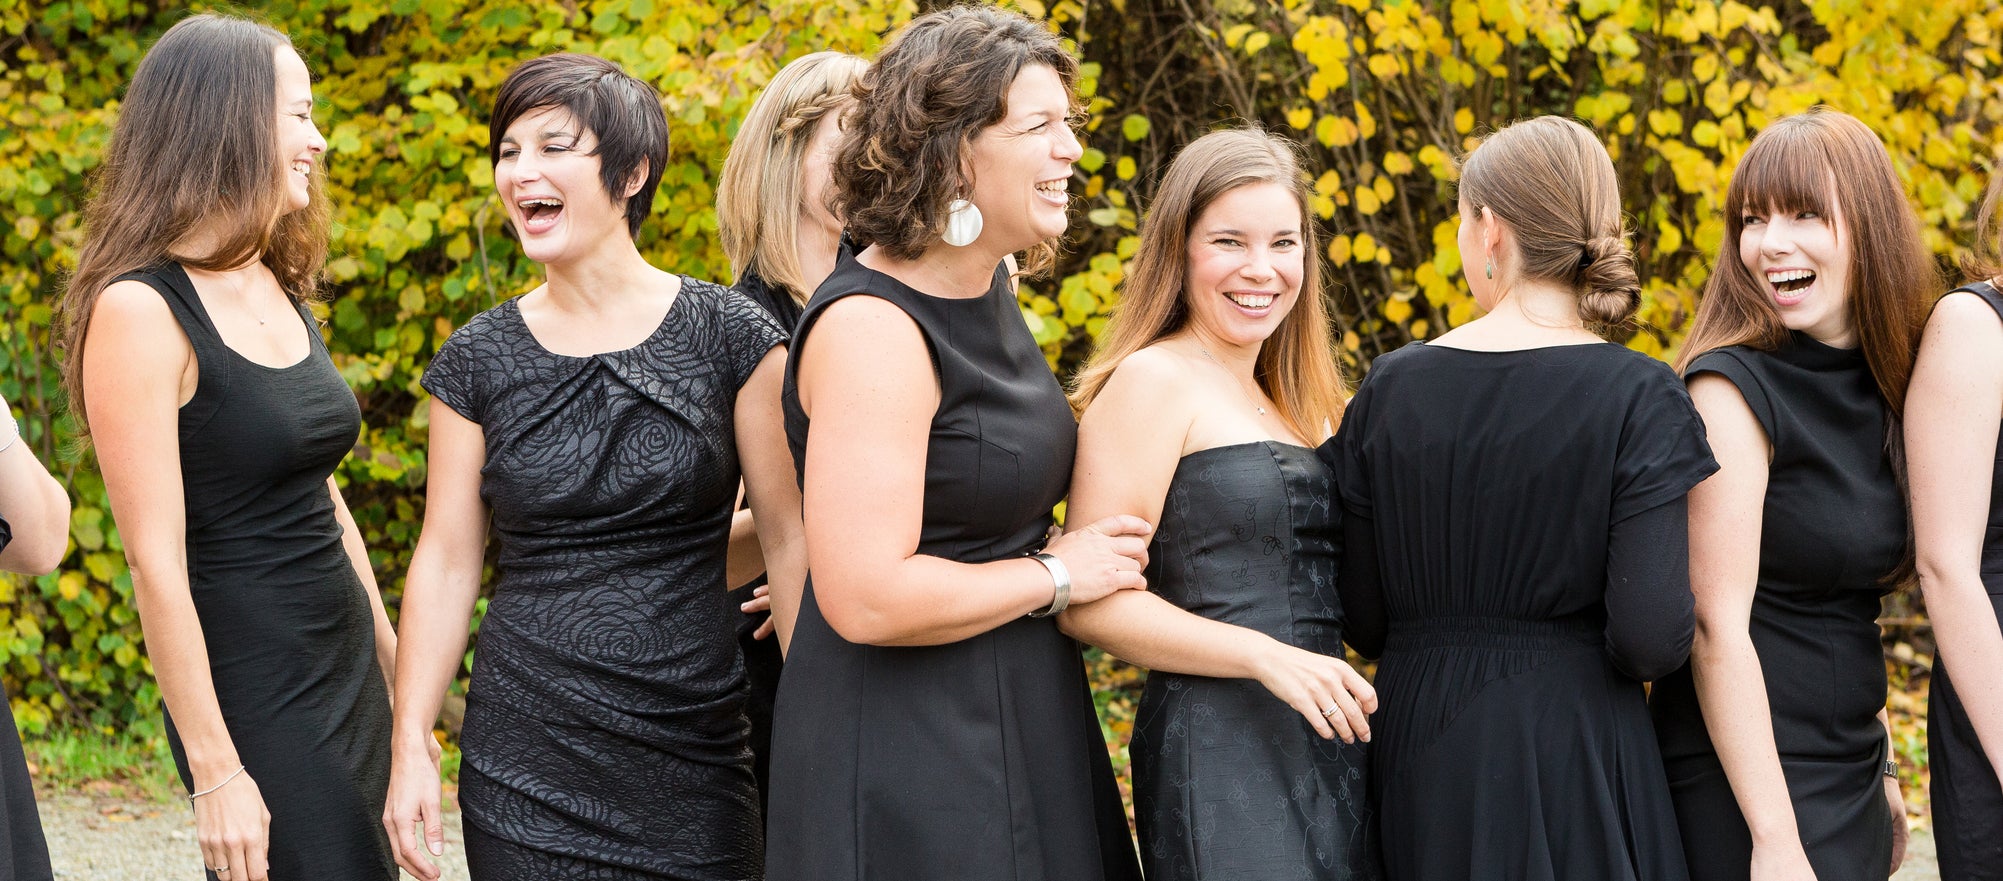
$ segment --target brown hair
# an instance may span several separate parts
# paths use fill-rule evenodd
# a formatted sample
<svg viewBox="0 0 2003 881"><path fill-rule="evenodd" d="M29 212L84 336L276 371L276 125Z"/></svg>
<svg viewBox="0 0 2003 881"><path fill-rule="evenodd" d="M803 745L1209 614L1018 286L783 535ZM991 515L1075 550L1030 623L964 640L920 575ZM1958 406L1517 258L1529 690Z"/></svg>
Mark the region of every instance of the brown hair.
<svg viewBox="0 0 2003 881"><path fill-rule="evenodd" d="M84 435L88 430L82 379L83 349L96 299L117 275L170 260L216 272L261 259L290 296L316 300L328 243L329 213L319 173L309 180L309 206L286 213L285 164L277 149L276 52L291 49L289 38L269 26L234 16L202 14L175 23L146 53L128 86L84 215L84 241L61 302L64 379L72 413ZM171 249L199 230L218 234L213 250L203 254L177 254Z"/></svg>
<svg viewBox="0 0 2003 881"><path fill-rule="evenodd" d="M989 6L962 5L920 16L894 35L853 89L855 105L844 117L846 133L832 169L836 211L859 246L876 246L896 260L915 260L942 238L949 202L973 190L964 156L979 132L1005 118L1007 93L1022 68L1045 65L1057 72L1075 109L1077 62L1050 31L1017 13ZM1046 243L1032 252L1029 267L1040 270L1052 262L1053 250Z"/></svg>
<svg viewBox="0 0 2003 881"><path fill-rule="evenodd" d="M1894 419L1900 418L1929 299L1942 283L1885 148L1875 134L1852 116L1820 106L1807 112L1777 120L1757 135L1732 175L1723 207L1727 227L1713 271L1705 286L1693 326L1676 365L1680 372L1702 353L1736 344L1770 352L1786 342L1788 332L1763 283L1739 258L1739 243L1747 211L1810 212L1841 218L1848 228L1851 254L1846 309L1871 373Z"/></svg>
<svg viewBox="0 0 2003 881"><path fill-rule="evenodd" d="M589 54L559 53L524 61L507 75L498 93L490 123L490 161L497 164L506 130L520 117L545 108L562 108L597 138L592 154L600 159L602 185L615 204L622 203L630 235L636 238L649 211L668 156L668 127L658 94L649 84L631 76L613 62ZM647 173L642 187L630 198L623 195L629 179L644 162Z"/></svg>
<svg viewBox="0 0 2003 881"><path fill-rule="evenodd" d="M1992 170L1992 177L1985 197L1978 211L1976 222L1976 237L1973 250L1962 262L1961 268L1970 280L1993 280L2003 277L2003 162Z"/></svg>
<svg viewBox="0 0 2003 881"><path fill-rule="evenodd" d="M1633 334L1633 318L1640 305L1640 289L1621 214L1617 175L1605 148L1589 129L1567 118L1545 116L1516 122L1487 137L1463 161L1458 195L1470 211L1486 209L1513 231L1520 262L1512 277L1548 281L1570 288L1578 298L1578 313L1589 329L1616 342Z"/></svg>
<svg viewBox="0 0 2003 881"><path fill-rule="evenodd" d="M727 152L717 190L717 219L720 239L735 277L755 274L803 305L811 291L806 291L794 234L803 202L801 167L819 120L848 103L853 85L868 65L862 59L839 52L823 51L802 56L782 68L755 99Z"/></svg>
<svg viewBox="0 0 2003 881"><path fill-rule="evenodd" d="M1255 128L1215 131L1192 142L1172 161L1141 231L1141 242L1123 287L1121 303L1107 324L1103 342L1076 375L1070 399L1075 411L1082 413L1126 357L1184 329L1190 316L1185 302L1192 228L1214 201L1242 186L1275 183L1293 195L1299 208L1300 237L1306 263L1296 304L1260 351L1255 369L1256 381L1273 400L1280 415L1302 438L1315 442L1339 422L1348 395L1335 358L1328 310L1323 300L1317 232L1307 209L1312 188L1292 144Z"/></svg>

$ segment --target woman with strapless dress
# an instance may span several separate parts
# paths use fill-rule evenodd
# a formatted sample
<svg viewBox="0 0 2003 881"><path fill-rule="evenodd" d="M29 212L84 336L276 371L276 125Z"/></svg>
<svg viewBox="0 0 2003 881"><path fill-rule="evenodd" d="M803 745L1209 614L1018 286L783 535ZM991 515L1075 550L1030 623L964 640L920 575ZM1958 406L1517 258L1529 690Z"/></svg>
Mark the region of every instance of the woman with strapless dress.
<svg viewBox="0 0 2003 881"><path fill-rule="evenodd" d="M1143 866L1149 879L1351 880L1379 878L1374 824L1366 801L1364 747L1376 701L1372 688L1341 659L1342 609L1334 589L1336 513L1328 469L1311 450L1334 430L1345 399L1315 264L1318 247L1307 205L1309 186L1291 146L1258 130L1212 132L1187 146L1167 170L1105 343L1080 373L1072 404L1083 412L1068 512L1075 524L1125 510L1158 524L1149 548L1148 592L1124 592L1059 615L1064 631L1151 670L1131 742L1136 820Z"/></svg>

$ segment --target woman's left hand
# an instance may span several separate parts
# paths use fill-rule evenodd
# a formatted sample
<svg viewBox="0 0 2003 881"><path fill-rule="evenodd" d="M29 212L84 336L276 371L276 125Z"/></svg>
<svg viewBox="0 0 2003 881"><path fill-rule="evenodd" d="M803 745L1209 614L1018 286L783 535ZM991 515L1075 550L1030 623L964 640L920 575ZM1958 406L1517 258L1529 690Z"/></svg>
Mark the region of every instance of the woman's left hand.
<svg viewBox="0 0 2003 881"><path fill-rule="evenodd" d="M771 605L769 585L760 585L753 590L752 599L740 604L740 611L747 615L765 614L766 616L752 635L754 639L764 639L771 636L775 629L774 619L770 615Z"/></svg>
<svg viewBox="0 0 2003 881"><path fill-rule="evenodd" d="M1901 786L1897 776L1884 776L1884 783L1891 814L1892 832L1892 854L1890 872L1895 874L1901 865L1907 849L1909 833L1906 818L1906 813Z"/></svg>

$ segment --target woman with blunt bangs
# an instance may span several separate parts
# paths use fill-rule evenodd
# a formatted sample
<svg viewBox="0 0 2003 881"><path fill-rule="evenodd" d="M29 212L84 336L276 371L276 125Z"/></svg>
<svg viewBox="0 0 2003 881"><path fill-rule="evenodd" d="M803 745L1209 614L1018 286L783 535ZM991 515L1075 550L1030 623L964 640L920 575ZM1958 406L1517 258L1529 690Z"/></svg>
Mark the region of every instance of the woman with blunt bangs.
<svg viewBox="0 0 2003 881"><path fill-rule="evenodd" d="M850 90L868 62L840 52L817 52L800 57L782 68L753 102L725 160L718 188L717 215L719 235L736 277L733 289L757 302L790 334L809 295L832 272L841 242L841 226L830 210L831 156L839 140L841 114L850 104ZM761 797L768 791L772 714L783 655L798 608L798 594L770 595L751 511L741 508L733 518L728 577L733 599L744 613L737 622L738 643L744 655L748 686L747 713L752 725L752 745Z"/></svg>
<svg viewBox="0 0 2003 881"><path fill-rule="evenodd" d="M1778 120L1759 133L1734 172L1725 199L1727 234L1679 363L1721 468L1689 495L1690 568L1698 625L1689 665L1655 686L1652 705L1693 879L1884 879L1899 863L1905 836L1903 805L1885 721L1886 678L1877 620L1881 597L1913 571L1901 477L1900 422L1927 298L1939 281L1886 150L1871 131L1851 116L1821 108Z"/></svg>
<svg viewBox="0 0 2003 881"><path fill-rule="evenodd" d="M460 663L481 581L489 524L499 540L497 582L480 629L462 735L460 790L468 866L474 879L755 879L763 877L759 807L744 711L744 680L725 583L725 554L740 468L776 585L796 585L802 571L795 489L778 404L785 335L754 302L715 284L662 272L646 262L635 243L667 159L668 127L655 90L606 59L559 53L522 63L502 83L489 125L496 191L526 256L545 267L546 283L475 317L442 344L421 381L432 396L425 521L405 589L391 796L382 816L405 870L430 881L443 848L438 761L431 734L446 689Z"/></svg>
<svg viewBox="0 0 2003 881"><path fill-rule="evenodd" d="M1372 721L1372 790L1381 826L1387 877L1401 881L1503 877L1525 881L1683 881L1686 871L1642 686L1683 664L1694 627L1687 577L1685 494L1716 468L1688 395L1667 365L1604 338L1626 339L1640 300L1612 163L1597 137L1575 121L1543 116L1506 126L1477 145L1460 170L1458 245L1470 290L1486 314L1439 337L1377 358L1323 455L1331 459L1346 516L1339 588L1350 643L1367 657L1382 656L1375 683L1383 709Z"/></svg>
<svg viewBox="0 0 2003 881"><path fill-rule="evenodd" d="M835 208L862 251L844 255L803 311L784 393L787 435L802 476L810 569L781 683L774 735L767 864L771 880L1092 881L1139 878L1133 846L1076 645L1049 616L1139 586L1147 523L1115 515L1042 545L1070 477L1076 429L1063 394L1021 317L1010 272L1010 255L1027 250L1039 266L1068 224L1068 183L1081 148L1071 129L1076 63L1050 31L1014 12L961 5L919 17L893 36L853 90L856 104L834 163Z"/></svg>
<svg viewBox="0 0 2003 881"><path fill-rule="evenodd" d="M1374 692L1341 658L1342 610L1335 589L1337 522L1329 470L1313 452L1339 421L1345 396L1321 291L1307 179L1290 144L1253 128L1208 133L1183 149L1170 166L1141 232L1141 243L1102 347L1081 371L1073 403L1082 413L1068 514L1082 524L1105 512L1130 511L1159 525L1149 546L1148 591L1124 591L1058 616L1065 632L1150 670L1130 746L1141 857L1149 879L1241 878L1358 881L1381 876L1365 789L1367 714L1377 708Z"/></svg>
<svg viewBox="0 0 2003 881"><path fill-rule="evenodd" d="M1995 674L2003 669L2003 447L1997 432L2003 417L2003 246L2003 171L1996 171L1978 217L1977 251L1964 265L1969 281L1937 302L1925 329L1908 392L1904 437L1908 458L1917 572L1940 653L1932 671L1927 729L1931 812L1942 881L1999 881L2003 874L2003 794L2003 685ZM1964 678L1950 672L1975 671Z"/></svg>
<svg viewBox="0 0 2003 881"><path fill-rule="evenodd" d="M227 16L198 14L171 27L147 53L128 88L85 217L85 241L63 300L65 375L73 413L90 433L126 553L178 773L192 796L201 855L212 879L394 879L397 873L377 816L389 777L387 679L397 647L358 531L331 476L360 434L360 407L330 360L306 301L317 298L328 229L310 72L285 36L259 23Z"/></svg>

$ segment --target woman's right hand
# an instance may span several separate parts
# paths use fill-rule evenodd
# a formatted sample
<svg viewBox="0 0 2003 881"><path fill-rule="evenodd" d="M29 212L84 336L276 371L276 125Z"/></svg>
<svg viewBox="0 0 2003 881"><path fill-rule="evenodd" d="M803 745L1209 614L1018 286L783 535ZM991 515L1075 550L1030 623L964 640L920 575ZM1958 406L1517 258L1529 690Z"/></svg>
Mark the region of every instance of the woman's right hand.
<svg viewBox="0 0 2003 881"><path fill-rule="evenodd" d="M201 795L193 799L199 846L204 865L224 881L266 881L268 874L268 858L270 815L256 783L247 771L241 771L213 790L201 786L205 781L195 780Z"/></svg>
<svg viewBox="0 0 2003 881"><path fill-rule="evenodd" d="M1816 876L1802 846L1797 841L1791 846L1783 845L1764 847L1756 845L1752 850L1750 881L1816 881Z"/></svg>
<svg viewBox="0 0 2003 881"><path fill-rule="evenodd" d="M1256 660L1259 682L1281 700L1299 712L1324 740L1338 737L1345 743L1371 739L1367 716L1378 709L1378 700L1373 687L1341 658L1321 654L1271 640L1267 650Z"/></svg>
<svg viewBox="0 0 2003 881"><path fill-rule="evenodd" d="M440 754L432 734L425 732L430 747L398 743L392 748L391 777L383 819L397 863L407 872L423 881L436 881L442 873L431 859L444 853L444 832L441 813ZM419 842L414 830L421 822L423 842Z"/></svg>
<svg viewBox="0 0 2003 881"><path fill-rule="evenodd" d="M1078 605L1095 601L1123 589L1145 589L1147 583L1141 573L1147 563L1147 538L1153 529L1146 521L1130 515L1113 515L1062 536L1048 545L1044 552L1059 558L1071 578L1070 605Z"/></svg>

